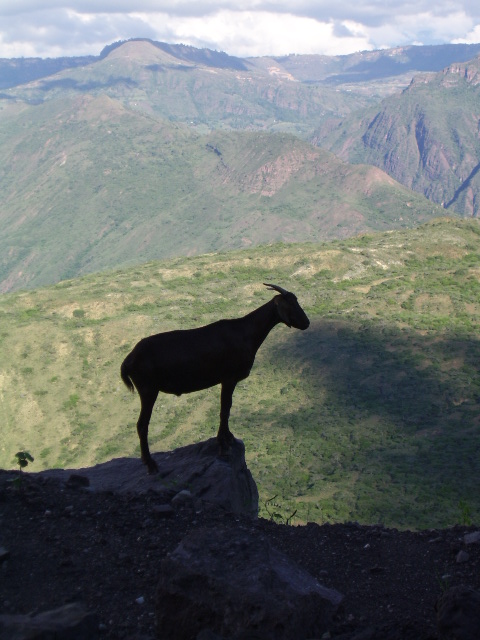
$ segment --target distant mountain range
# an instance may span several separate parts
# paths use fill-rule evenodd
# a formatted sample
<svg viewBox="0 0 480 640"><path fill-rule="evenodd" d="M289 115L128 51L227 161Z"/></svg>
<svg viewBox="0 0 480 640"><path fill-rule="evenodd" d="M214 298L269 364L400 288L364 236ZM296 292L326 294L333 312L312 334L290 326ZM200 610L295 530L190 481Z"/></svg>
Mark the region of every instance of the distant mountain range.
<svg viewBox="0 0 480 640"><path fill-rule="evenodd" d="M476 54L480 46L413 47L336 57L310 56L241 59L212 51L139 39L111 44L97 57L50 60L0 60L0 139L2 200L0 204L0 291L46 284L84 273L157 258L231 249L275 241L326 240L370 231L412 226L443 213L442 205L464 215L477 216L478 112L477 61L452 63L441 72L411 76L414 69L437 69L443 62ZM356 166L346 164L307 140L330 149Z"/></svg>
<svg viewBox="0 0 480 640"><path fill-rule="evenodd" d="M393 77L408 73L413 74L423 71L439 71L454 62L466 62L480 53L480 44L459 44L424 46L409 46L373 51L365 51L342 56L310 55L296 55L249 58L244 59L228 55L227 53L198 48L181 44L171 44L140 38L133 38L130 42L147 42L172 57L187 63L221 69L248 71L255 69L268 69L273 67L296 80L309 83L342 84L353 82L365 82ZM0 59L0 89L10 88L49 76L66 69L86 66L105 58L114 50L123 46L126 41L119 41L105 47L98 56L64 57L54 59L28 58Z"/></svg>
<svg viewBox="0 0 480 640"><path fill-rule="evenodd" d="M214 129L263 130L290 132L305 138L312 134L321 121L330 116L344 116L362 106L367 106L379 101L361 92L354 96L351 92L297 81L292 75L273 62L265 62L265 66L255 66L224 55L195 50L190 47L159 46L144 40L134 40L112 47L108 53L91 62L62 69L56 73L5 89L0 95L5 103L37 105L61 98L89 94L95 96L106 95L121 102L125 107L174 122L182 122L203 132Z"/></svg>

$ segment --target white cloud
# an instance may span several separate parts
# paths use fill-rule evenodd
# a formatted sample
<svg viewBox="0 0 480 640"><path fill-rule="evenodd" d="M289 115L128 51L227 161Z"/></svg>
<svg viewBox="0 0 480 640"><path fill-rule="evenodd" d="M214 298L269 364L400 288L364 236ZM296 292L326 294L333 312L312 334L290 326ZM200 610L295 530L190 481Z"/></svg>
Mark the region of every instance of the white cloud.
<svg viewBox="0 0 480 640"><path fill-rule="evenodd" d="M403 2L396 0L296 0L205 0L201 2L190 0L136 0L134 12L130 0L8 0L0 0L0 57L77 55L98 54L104 46L118 40L143 37L174 43L180 42L224 51L241 57L274 54L303 53L344 54L356 51L416 43L469 42L480 41L480 3L476 0L460 0L454 3L450 0Z"/></svg>
<svg viewBox="0 0 480 640"><path fill-rule="evenodd" d="M464 37L452 40L453 43L458 44L462 43L471 44L480 43L480 24L476 24L470 31L466 33Z"/></svg>
<svg viewBox="0 0 480 640"><path fill-rule="evenodd" d="M388 48L413 44L430 44L455 43L457 34L467 34L472 26L472 19L463 12L458 11L444 16L435 15L431 12L427 12L410 15L399 16L395 21L371 27L363 27L369 41L375 49ZM476 43L480 41L477 37Z"/></svg>
<svg viewBox="0 0 480 640"><path fill-rule="evenodd" d="M338 54L347 50L352 51L371 48L367 38L359 25L349 27L350 37L338 37L334 35L334 24L294 15L252 11L236 12L224 10L208 16L183 18L168 16L164 14L147 14L135 13L135 17L145 20L157 34L156 39L164 39L165 36L176 37L176 41L201 47L206 47L225 51L232 55L243 57L266 55L282 55L290 53L313 53Z"/></svg>

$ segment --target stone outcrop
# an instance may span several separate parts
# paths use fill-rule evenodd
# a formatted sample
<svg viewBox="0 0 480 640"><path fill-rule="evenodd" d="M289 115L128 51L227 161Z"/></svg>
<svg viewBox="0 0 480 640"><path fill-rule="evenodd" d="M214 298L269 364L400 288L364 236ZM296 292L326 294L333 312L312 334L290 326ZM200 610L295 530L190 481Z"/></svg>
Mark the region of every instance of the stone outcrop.
<svg viewBox="0 0 480 640"><path fill-rule="evenodd" d="M214 504L230 512L254 516L258 516L258 492L256 484L246 464L244 443L239 440L235 440L228 455L219 457L216 437L211 439L176 449L172 451L152 454L159 468L159 474L148 475L146 468L138 458L120 458L88 468L72 470L49 470L32 475L56 478L80 488L87 486L91 490L141 494L152 491L163 495L167 503L180 493L189 492L190 500L198 506L202 502Z"/></svg>
<svg viewBox="0 0 480 640"><path fill-rule="evenodd" d="M264 640L298 640L322 636L328 629L332 616L343 598L338 592L328 589L269 544L267 540L244 527L233 534L222 529L199 529L187 535L173 553L161 562L159 582L156 597L156 613L157 635L163 640L194 640L201 634L233 640L245 640L258 637Z"/></svg>
<svg viewBox="0 0 480 640"><path fill-rule="evenodd" d="M0 615L0 640L94 640L99 638L99 624L96 615L89 613L79 603L72 603L54 610L40 613L34 616L30 615Z"/></svg>
<svg viewBox="0 0 480 640"><path fill-rule="evenodd" d="M159 466L161 478L160 482L164 487L177 495L182 490L190 491L193 499L214 504L234 513L240 513L256 517L258 513L258 492L256 484L246 464L245 457L245 448L242 441L236 439L231 447L228 456L218 457L218 444L216 438L212 438L206 441L176 449L170 453L153 456Z"/></svg>

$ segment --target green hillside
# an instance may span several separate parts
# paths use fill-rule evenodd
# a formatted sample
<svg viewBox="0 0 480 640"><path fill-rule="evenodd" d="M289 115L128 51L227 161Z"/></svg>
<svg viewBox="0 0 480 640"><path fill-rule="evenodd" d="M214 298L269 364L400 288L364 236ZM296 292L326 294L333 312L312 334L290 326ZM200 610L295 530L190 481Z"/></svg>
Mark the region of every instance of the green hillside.
<svg viewBox="0 0 480 640"><path fill-rule="evenodd" d="M13 468L15 451L26 449L35 456L32 471L55 466L80 468L119 456L140 455L135 427L139 409L138 396L132 396L121 383L118 367L128 351L145 335L178 327L193 327L224 317L237 317L266 302L271 295L261 283L271 280L295 292L313 322L305 333L277 326L260 350L253 372L235 391L231 420L232 432L245 441L248 464L258 484L262 503L276 495L277 510L287 516L297 510L296 520L381 522L398 527L435 527L480 518L478 483L480 459L480 343L478 337L480 317L480 227L476 221L437 220L414 229L369 235L322 244L276 244L248 250L153 262L138 267L96 274L29 291L0 296L0 423L2 427L0 467ZM219 409L219 388L181 397L160 396L151 423L151 449L161 451L215 435Z"/></svg>
<svg viewBox="0 0 480 640"><path fill-rule="evenodd" d="M401 186L376 168L346 165L332 155L288 134L260 132L214 132L202 135L185 126L158 119L126 107L105 95L87 96L49 101L36 106L9 104L0 109L0 138L2 197L0 204L0 291L44 285L91 272L154 259L232 249L278 241L316 241L352 235L364 231L408 227L440 215L441 209Z"/></svg>

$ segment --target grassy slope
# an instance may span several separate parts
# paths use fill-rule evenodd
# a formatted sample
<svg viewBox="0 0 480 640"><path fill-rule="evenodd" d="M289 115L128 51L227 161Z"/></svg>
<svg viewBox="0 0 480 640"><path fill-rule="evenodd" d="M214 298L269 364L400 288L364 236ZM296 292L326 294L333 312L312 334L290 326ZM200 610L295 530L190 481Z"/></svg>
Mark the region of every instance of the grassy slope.
<svg viewBox="0 0 480 640"><path fill-rule="evenodd" d="M330 154L287 134L229 132L200 135L188 129L124 108L121 103L104 95L54 101L34 107L11 107L0 113L0 148L4 162L0 169L3 199L0 205L0 291L43 285L90 272L154 259L236 248L269 241L315 241L354 234L365 230L406 227L440 214L439 208L404 188L373 167L344 165Z"/></svg>
<svg viewBox="0 0 480 640"><path fill-rule="evenodd" d="M12 467L14 453L24 447L36 457L33 468L89 465L118 456L139 455L135 425L139 408L138 397L131 397L119 379L119 364L140 337L162 330L200 325L219 318L239 316L270 299L261 282L275 281L295 291L313 321L305 334L277 326L260 350L253 372L235 391L231 422L233 432L246 442L248 463L259 486L262 502L275 495L283 515L297 510L299 520L331 521L349 519L414 527L444 526L470 517L480 519L478 484L480 454L480 390L478 329L480 318L480 228L477 223L442 220L408 231L399 231L318 245L276 245L236 252L157 262L126 270L97 274L32 291L5 295L0 298L1 346L0 381L1 467ZM164 450L215 435L219 405L219 388L179 398L160 396L150 425L152 450Z"/></svg>

